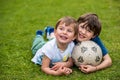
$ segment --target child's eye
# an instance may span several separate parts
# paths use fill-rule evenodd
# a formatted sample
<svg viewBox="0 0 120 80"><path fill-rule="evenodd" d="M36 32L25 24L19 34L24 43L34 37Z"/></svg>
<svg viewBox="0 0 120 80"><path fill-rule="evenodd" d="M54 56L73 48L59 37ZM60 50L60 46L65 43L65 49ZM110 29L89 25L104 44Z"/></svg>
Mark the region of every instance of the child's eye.
<svg viewBox="0 0 120 80"><path fill-rule="evenodd" d="M68 30L69 33L70 31L70 33L74 31L70 30Z"/></svg>
<svg viewBox="0 0 120 80"><path fill-rule="evenodd" d="M93 31L87 28L87 31L90 33L94 32Z"/></svg>
<svg viewBox="0 0 120 80"><path fill-rule="evenodd" d="M89 29L87 31L91 33L93 31Z"/></svg>
<svg viewBox="0 0 120 80"><path fill-rule="evenodd" d="M86 27L87 32L91 33L92 32L94 31L90 30L90 28Z"/></svg>
<svg viewBox="0 0 120 80"><path fill-rule="evenodd" d="M79 26L82 28L84 28L84 26Z"/></svg>
<svg viewBox="0 0 120 80"><path fill-rule="evenodd" d="M63 28L61 27L58 29L63 30Z"/></svg>

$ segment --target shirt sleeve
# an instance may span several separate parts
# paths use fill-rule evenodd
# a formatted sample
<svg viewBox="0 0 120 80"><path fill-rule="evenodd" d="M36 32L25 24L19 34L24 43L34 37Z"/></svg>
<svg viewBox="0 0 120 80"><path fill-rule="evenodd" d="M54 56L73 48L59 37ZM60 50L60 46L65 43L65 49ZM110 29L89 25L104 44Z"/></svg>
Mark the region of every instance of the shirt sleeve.
<svg viewBox="0 0 120 80"><path fill-rule="evenodd" d="M93 41L97 43L100 47L102 51L103 56L105 56L108 52L108 51L104 45L103 43L97 35L95 38L91 39Z"/></svg>
<svg viewBox="0 0 120 80"><path fill-rule="evenodd" d="M51 53L51 48L47 46L50 46L49 44L47 45L47 42L43 47L38 50L35 55L32 59L31 61L35 63L36 64L42 65L42 61L43 55L45 55L50 59L51 59L53 55L49 53Z"/></svg>
<svg viewBox="0 0 120 80"><path fill-rule="evenodd" d="M33 62L36 64L42 65L40 64L42 64L42 60L43 54L41 54L41 49L40 49L36 52L35 56L30 60Z"/></svg>

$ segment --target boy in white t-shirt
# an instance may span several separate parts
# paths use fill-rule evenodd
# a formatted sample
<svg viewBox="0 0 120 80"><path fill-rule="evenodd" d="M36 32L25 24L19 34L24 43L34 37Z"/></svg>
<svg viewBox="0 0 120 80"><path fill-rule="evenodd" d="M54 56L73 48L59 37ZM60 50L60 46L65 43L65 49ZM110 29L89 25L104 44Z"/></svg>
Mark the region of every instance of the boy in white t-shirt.
<svg viewBox="0 0 120 80"><path fill-rule="evenodd" d="M76 29L78 28L77 23L75 19L70 17L64 17L59 20L58 21L55 27L54 32L55 38L51 40L46 43L45 42L43 38L42 33L43 32L39 33L42 34L38 36L36 37L39 38L41 44L39 45L43 46L39 49L38 49L36 53L33 53L36 55L32 58L32 62L35 62L33 63L41 65L41 70L47 74L54 75L67 75L71 73L72 73L72 69L68 68L71 67L73 65L71 55L74 45L73 41L76 37L77 33L78 30ZM33 45L32 49L34 49L34 43L33 41Z"/></svg>

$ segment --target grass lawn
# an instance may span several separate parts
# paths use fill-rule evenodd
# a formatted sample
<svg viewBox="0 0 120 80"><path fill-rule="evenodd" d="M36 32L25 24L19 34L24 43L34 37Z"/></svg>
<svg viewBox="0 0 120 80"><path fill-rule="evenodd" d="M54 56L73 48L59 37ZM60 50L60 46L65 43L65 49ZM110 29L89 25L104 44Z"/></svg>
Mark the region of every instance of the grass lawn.
<svg viewBox="0 0 120 80"><path fill-rule="evenodd" d="M119 34L120 30L120 0L0 0L0 80L120 80L120 38ZM31 47L33 39L35 35L36 30L41 29L43 30L45 26L49 25L53 26L55 25L57 20L62 17L65 16L71 16L77 19L78 17L87 12L92 12L97 13L102 23L102 31L100 37L109 51L109 53L113 61L113 65L110 67L106 69L102 70L89 74L85 74L81 72L75 67L73 67L73 72L71 75L65 76L54 76L48 75L44 73L41 71L39 66L32 63L31 59L33 56L31 51Z"/></svg>

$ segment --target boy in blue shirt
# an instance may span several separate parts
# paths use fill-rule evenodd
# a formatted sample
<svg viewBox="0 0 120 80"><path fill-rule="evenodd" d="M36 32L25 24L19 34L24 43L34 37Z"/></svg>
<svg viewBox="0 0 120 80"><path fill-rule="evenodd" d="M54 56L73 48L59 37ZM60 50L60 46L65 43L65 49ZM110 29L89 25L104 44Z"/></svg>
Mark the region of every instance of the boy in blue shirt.
<svg viewBox="0 0 120 80"><path fill-rule="evenodd" d="M101 64L97 65L98 66L86 65L80 65L79 69L83 72L86 73L88 73L103 69L107 67L111 66L112 62L112 61L109 55L107 50L101 41L99 37L98 37L101 31L101 24L99 20L97 15L92 13L87 13L89 14L85 14L79 17L77 21L79 26L78 30L78 34L77 38L75 42L77 43L78 42L89 40L91 40L95 42L101 47L103 55L103 62L102 60Z"/></svg>

